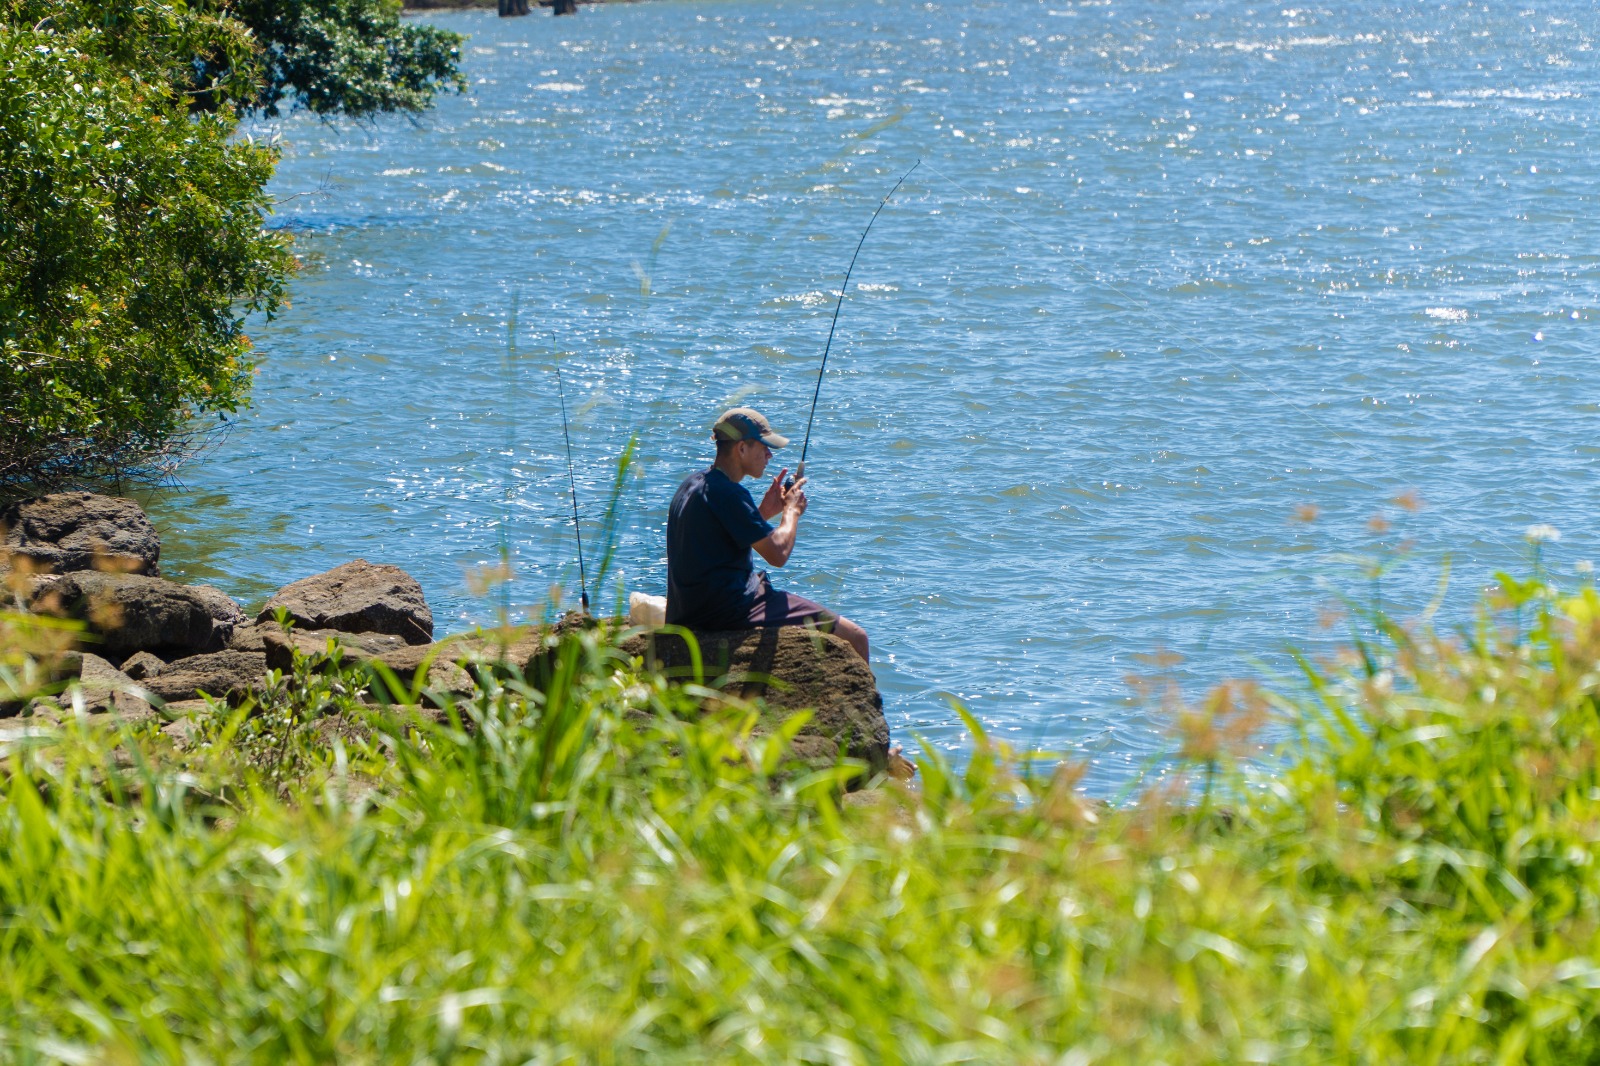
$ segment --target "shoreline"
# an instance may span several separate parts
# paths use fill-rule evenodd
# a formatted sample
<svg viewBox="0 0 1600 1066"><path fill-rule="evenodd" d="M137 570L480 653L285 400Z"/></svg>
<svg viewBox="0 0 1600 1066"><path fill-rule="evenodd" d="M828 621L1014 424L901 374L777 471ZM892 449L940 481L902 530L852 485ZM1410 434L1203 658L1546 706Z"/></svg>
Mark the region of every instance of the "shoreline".
<svg viewBox="0 0 1600 1066"><path fill-rule="evenodd" d="M551 658L576 630L594 629L626 660L690 685L710 685L702 702L708 714L727 699L761 702L761 732L786 732L799 758L823 768L845 757L860 760L875 774L890 767L891 737L872 670L841 639L796 628L694 633L692 642L622 618L590 618L574 611L552 625L481 625L471 632L439 637L420 583L399 567L357 559L285 584L254 611L212 586L182 584L162 577L160 536L136 500L68 491L0 506L0 609L59 628L68 642L50 672L57 687L0 698L0 716L61 722L82 694L85 707L129 721L207 715L207 700L233 707L260 704L274 686L271 672L358 666L377 703L388 704L383 691L386 672L416 690L391 692L397 704L427 703L439 710L480 699L501 673L541 689L550 681ZM793 730L783 724L798 714L806 716Z"/></svg>
<svg viewBox="0 0 1600 1066"><path fill-rule="evenodd" d="M403 0L402 10L406 13L433 11L472 10L495 10L498 6L497 0ZM576 0L580 6L600 5L618 3L638 3L644 0ZM553 5L548 0L537 0L536 6L544 9Z"/></svg>

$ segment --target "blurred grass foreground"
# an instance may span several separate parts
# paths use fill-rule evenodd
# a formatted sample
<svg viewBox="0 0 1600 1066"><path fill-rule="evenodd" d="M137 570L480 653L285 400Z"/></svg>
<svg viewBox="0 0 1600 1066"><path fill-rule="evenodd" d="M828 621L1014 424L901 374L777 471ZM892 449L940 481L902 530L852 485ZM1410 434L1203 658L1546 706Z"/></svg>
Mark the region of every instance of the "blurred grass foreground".
<svg viewBox="0 0 1600 1066"><path fill-rule="evenodd" d="M841 783L860 768L798 769L785 761L786 735L752 732L756 710L731 699L703 712L706 689L642 672L595 630L567 635L543 683L499 675L474 700L427 714L367 703L383 680L307 659L244 707L219 706L187 736L160 725L98 727L81 716L55 729L12 718L0 735L0 1059L20 1063L825 1062L829 1063L1588 1062L1600 1060L1600 772L1600 598L1510 579L1471 632L1448 637L1388 627L1341 668L1312 668L1294 696L1231 686L1176 714L1175 748L1189 786L1156 788L1122 807L1084 800L1070 762L1043 772L973 729L974 754L962 773L925 751L914 787L891 781L847 802ZM0 700L47 683L62 634L35 618L0 615ZM1239 742L1269 718L1291 739L1269 765L1235 758Z"/></svg>

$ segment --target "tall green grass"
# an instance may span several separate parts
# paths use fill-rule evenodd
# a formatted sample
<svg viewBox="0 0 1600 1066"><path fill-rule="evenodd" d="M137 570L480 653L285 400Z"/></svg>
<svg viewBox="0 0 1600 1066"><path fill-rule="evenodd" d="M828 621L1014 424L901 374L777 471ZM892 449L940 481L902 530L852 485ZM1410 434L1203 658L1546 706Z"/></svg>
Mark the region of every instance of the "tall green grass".
<svg viewBox="0 0 1600 1066"><path fill-rule="evenodd" d="M700 691L639 671L593 630L568 637L543 688L505 671L484 675L484 695L436 715L360 708L379 683L356 671L296 670L252 708L219 710L187 752L161 732L80 723L55 736L6 732L0 830L0 1057L15 1062L826 1062L831 1063L1582 1062L1600 1059L1600 876L1593 856L1600 833L1600 596L1561 598L1533 581L1506 585L1507 603L1459 638L1386 630L1382 653L1355 654L1347 671L1308 670L1303 692L1272 694L1237 686L1175 716L1174 749L1189 765L1190 789L1156 788L1121 810L1084 800L1071 763L1042 776L975 727L973 756L961 772L926 750L915 789L887 783L864 800L841 793L849 765L816 773L785 763L786 737L759 734L754 710L735 703L702 714ZM1238 756L1269 713L1293 737L1267 769Z"/></svg>

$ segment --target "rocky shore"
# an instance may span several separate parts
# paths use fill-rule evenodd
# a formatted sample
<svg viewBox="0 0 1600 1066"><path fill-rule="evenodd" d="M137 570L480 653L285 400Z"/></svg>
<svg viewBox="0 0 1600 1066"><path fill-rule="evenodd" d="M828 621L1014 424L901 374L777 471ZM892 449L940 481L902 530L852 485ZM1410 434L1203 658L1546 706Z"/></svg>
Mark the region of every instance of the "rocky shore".
<svg viewBox="0 0 1600 1066"><path fill-rule="evenodd" d="M161 577L159 535L143 510L132 500L77 492L28 499L0 509L0 569L7 609L71 622L80 627L76 645L53 666L53 694L0 700L0 719L54 721L78 712L133 721L158 720L178 730L186 717L247 703L269 683L269 671L291 672L297 655L326 657L337 648L344 663L367 664L375 688L391 675L405 690L386 703L404 705L417 690L417 704L432 707L473 696L485 671L515 670L537 685L554 649L573 628L599 624L571 617L559 625L454 635L435 641L433 616L419 583L401 568L358 559L284 585L253 612L212 586L180 584ZM809 762L831 762L843 753L883 770L889 759L889 731L871 672L842 639L795 629L699 633L695 650L681 637L622 627L617 653L690 681L698 660L701 680L734 697L763 699L771 727L802 708L813 713L795 741L796 754Z"/></svg>

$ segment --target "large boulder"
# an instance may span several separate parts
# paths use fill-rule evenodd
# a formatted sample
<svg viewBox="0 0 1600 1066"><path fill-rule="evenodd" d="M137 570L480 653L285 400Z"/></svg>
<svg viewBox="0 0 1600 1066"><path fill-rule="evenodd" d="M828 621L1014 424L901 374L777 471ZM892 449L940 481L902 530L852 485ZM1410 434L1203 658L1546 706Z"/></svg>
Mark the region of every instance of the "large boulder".
<svg viewBox="0 0 1600 1066"><path fill-rule="evenodd" d="M148 651L166 660L217 650L227 639L213 618L213 603L187 586L147 576L86 571L65 574L34 591L27 606L34 612L79 619L100 642L97 648L119 662L138 651Z"/></svg>
<svg viewBox="0 0 1600 1066"><path fill-rule="evenodd" d="M142 688L168 702L186 701L208 697L219 699L238 700L260 685L267 670L266 656L260 653L225 650L181 659L170 664L158 674L142 681Z"/></svg>
<svg viewBox="0 0 1600 1066"><path fill-rule="evenodd" d="M690 648L681 636L655 633L637 635L619 645L620 650L673 677L704 682L742 699L762 698L779 721L802 709L814 712L796 739L795 752L812 761L826 761L841 753L866 761L875 773L889 768L890 734L873 674L851 646L840 638L799 627L696 633L703 676L696 678Z"/></svg>
<svg viewBox="0 0 1600 1066"><path fill-rule="evenodd" d="M268 601L258 617L258 623L273 619L281 608L296 625L305 629L328 629L351 633L378 633L399 636L409 644L427 644L432 641L433 619L417 580L398 567L357 560L283 587Z"/></svg>
<svg viewBox="0 0 1600 1066"><path fill-rule="evenodd" d="M335 650L344 664L382 663L408 693L425 661L430 663L424 689L436 694L459 698L470 696L476 690L471 677L458 661L476 662L475 648L457 638L435 644L410 645L396 635L371 633L348 633L330 630L284 630L273 623L258 623L253 634L261 639L265 666L286 672L292 669L295 653L312 658ZM381 694L387 699L400 699L405 694L388 692L386 687ZM374 686L382 683L382 673L374 670L372 674ZM431 705L438 701L428 698L424 701Z"/></svg>
<svg viewBox="0 0 1600 1066"><path fill-rule="evenodd" d="M20 501L0 509L0 554L13 561L25 561L30 570L61 573L96 569L158 577L160 548L159 535L140 506L131 500L82 492L67 492ZM6 559L0 559L0 570L6 567Z"/></svg>

